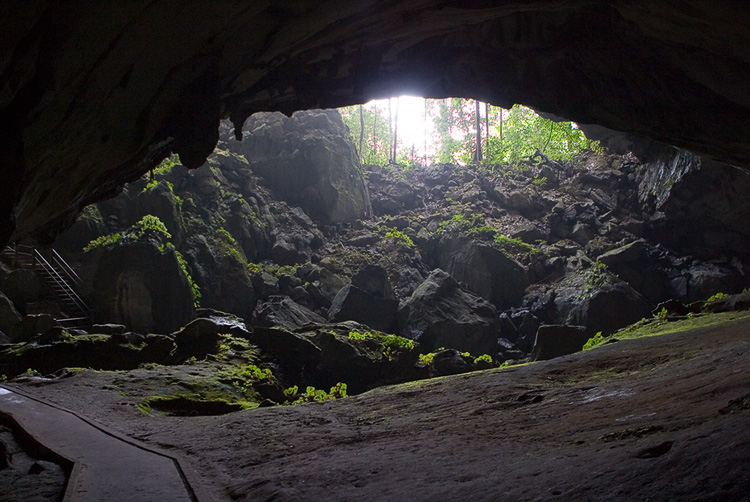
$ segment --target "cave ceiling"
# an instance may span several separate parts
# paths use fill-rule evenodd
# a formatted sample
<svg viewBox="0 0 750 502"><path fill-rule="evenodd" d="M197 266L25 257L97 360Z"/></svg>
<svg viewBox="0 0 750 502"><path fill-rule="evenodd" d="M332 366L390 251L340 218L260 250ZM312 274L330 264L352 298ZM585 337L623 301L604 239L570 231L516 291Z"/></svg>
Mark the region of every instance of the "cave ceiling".
<svg viewBox="0 0 750 502"><path fill-rule="evenodd" d="M0 147L4 187L0 205L0 241L32 235L44 240L71 220L83 205L115 194L122 184L139 176L173 150L187 166L198 167L215 146L219 119L228 117L237 125L255 111L335 107L406 93L428 97L469 96L506 107L518 102L581 123L591 123L671 144L737 165L750 167L750 6L747 2L542 0L532 1L306 1L40 1L18 0L0 4L0 115L3 131Z"/></svg>

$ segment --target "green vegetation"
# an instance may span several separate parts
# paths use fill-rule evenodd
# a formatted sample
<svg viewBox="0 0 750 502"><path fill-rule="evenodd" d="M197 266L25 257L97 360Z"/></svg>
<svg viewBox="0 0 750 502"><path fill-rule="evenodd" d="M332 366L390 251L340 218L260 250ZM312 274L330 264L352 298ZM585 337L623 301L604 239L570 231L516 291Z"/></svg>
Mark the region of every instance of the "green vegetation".
<svg viewBox="0 0 750 502"><path fill-rule="evenodd" d="M471 233L495 232L494 228L485 224L485 220L484 215L477 213L473 213L470 215L466 216L462 214L453 215L450 219L444 221L439 224L436 233L439 234L450 231L461 230Z"/></svg>
<svg viewBox="0 0 750 502"><path fill-rule="evenodd" d="M493 357L488 354L482 354L474 359L474 364L476 364L481 361L487 362L492 364L493 362Z"/></svg>
<svg viewBox="0 0 750 502"><path fill-rule="evenodd" d="M219 392L215 392L206 394L187 391L180 391L175 393L151 396L140 402L137 406L138 410L147 415L151 415L155 411L160 414L182 416L187 416L195 414L202 415L215 415L257 407L257 403L228 394Z"/></svg>
<svg viewBox="0 0 750 502"><path fill-rule="evenodd" d="M236 240L226 229L220 227L215 230L213 242L215 250L220 257L231 257L241 263L245 263L245 260L239 250L239 245Z"/></svg>
<svg viewBox="0 0 750 502"><path fill-rule="evenodd" d="M393 360L398 352L405 351L412 351L417 347L413 340L392 334L388 334L377 332L362 332L352 331L348 333L348 339L356 341L375 340L380 344L384 357L389 360Z"/></svg>
<svg viewBox="0 0 750 502"><path fill-rule="evenodd" d="M149 233L158 234L169 240L172 237L163 223L157 216L151 215L145 215L145 216L133 225L128 232L136 240L138 240Z"/></svg>
<svg viewBox="0 0 750 502"><path fill-rule="evenodd" d="M553 122L540 116L531 109L520 105L515 105L504 114L502 139L497 135L490 135L486 156L488 163L501 163L516 164L520 161L533 155L538 151L553 159L569 160L582 150L587 149L600 150L597 143L587 139L573 122Z"/></svg>
<svg viewBox="0 0 750 502"><path fill-rule="evenodd" d="M535 254L541 253L541 251L536 247L524 242L518 238L510 238L504 235L497 234L493 236L493 241L496 247L507 254L520 254L524 253Z"/></svg>
<svg viewBox="0 0 750 502"><path fill-rule="evenodd" d="M152 170L152 175L162 175L171 172L173 166L181 164L181 162L178 154L174 154L174 153L164 159L159 165Z"/></svg>
<svg viewBox="0 0 750 502"><path fill-rule="evenodd" d="M118 233L113 233L115 234L101 236L89 242L83 249L84 252L87 252L91 250L99 247L103 247L118 242L122 238L122 234Z"/></svg>
<svg viewBox="0 0 750 502"><path fill-rule="evenodd" d="M201 292L199 286L195 282L190 274L188 270L188 266L187 262L184 258L180 252L174 249L175 254L182 271L188 282L190 286L193 298L194 307L198 308L200 305ZM168 245L173 247L170 243Z"/></svg>
<svg viewBox="0 0 750 502"><path fill-rule="evenodd" d="M383 224L379 224L379 231L384 234L384 239L408 247L413 248L414 244L413 240L406 234L402 231L396 228L388 227Z"/></svg>
<svg viewBox="0 0 750 502"><path fill-rule="evenodd" d="M707 303L710 303L716 301L725 299L729 297L730 296L726 293L720 292L713 295L706 300Z"/></svg>
<svg viewBox="0 0 750 502"><path fill-rule="evenodd" d="M608 282L608 268L604 263L597 261L592 264L592 266L587 269L584 276L585 278L585 285L583 290L583 294L577 297L578 300L584 300L590 298L595 290L604 287Z"/></svg>
<svg viewBox="0 0 750 502"><path fill-rule="evenodd" d="M611 341L640 338L667 334L716 325L744 318L750 317L750 311L729 312L714 314L703 314L672 321L663 320L656 317L642 320L618 331L609 337L594 336L584 346L584 351Z"/></svg>
<svg viewBox="0 0 750 502"><path fill-rule="evenodd" d="M583 346L582 350L585 351L595 347L604 343L605 339L602 336L602 332L600 331L595 334L595 336L589 339Z"/></svg>
<svg viewBox="0 0 750 502"><path fill-rule="evenodd" d="M426 160L430 163L449 163L463 165L479 162L490 165L497 164L510 164L525 168L521 161L539 152L553 159L569 160L585 149L600 151L601 147L595 142L587 139L577 125L571 122L556 122L543 118L530 108L517 104L508 110L462 98L428 99L424 101L424 128L433 132L424 142L432 145L425 160L424 145L404 145L395 130L398 97L387 102L380 101L361 106L357 105L338 109L344 122L348 126L353 144L361 146L360 156L362 163L384 165L394 161L399 165L407 168L417 162ZM483 154L477 155L477 127L479 127ZM542 178L535 178L534 183L540 186L547 181ZM397 144L394 160L394 140ZM423 151L415 156L415 149ZM389 111L391 103L393 110Z"/></svg>
<svg viewBox="0 0 750 502"><path fill-rule="evenodd" d="M294 405L312 402L319 402L333 400L347 397L347 384L339 382L327 392L321 389L317 389L312 386L306 387L305 393L300 393L297 385L285 389L284 393L287 397L289 403Z"/></svg>

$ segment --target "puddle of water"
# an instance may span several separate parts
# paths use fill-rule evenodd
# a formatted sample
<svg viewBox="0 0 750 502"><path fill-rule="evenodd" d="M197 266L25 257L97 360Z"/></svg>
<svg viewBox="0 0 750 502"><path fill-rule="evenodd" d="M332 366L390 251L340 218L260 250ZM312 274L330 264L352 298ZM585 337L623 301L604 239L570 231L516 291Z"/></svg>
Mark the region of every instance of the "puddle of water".
<svg viewBox="0 0 750 502"><path fill-rule="evenodd" d="M12 393L11 391L2 387L0 387L0 395L3 395Z"/></svg>

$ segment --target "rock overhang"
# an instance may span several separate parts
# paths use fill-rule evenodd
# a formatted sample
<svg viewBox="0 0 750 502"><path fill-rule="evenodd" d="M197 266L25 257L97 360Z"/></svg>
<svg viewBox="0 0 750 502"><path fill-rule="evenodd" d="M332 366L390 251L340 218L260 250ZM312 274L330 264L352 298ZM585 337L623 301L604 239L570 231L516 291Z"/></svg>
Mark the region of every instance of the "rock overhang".
<svg viewBox="0 0 750 502"><path fill-rule="evenodd" d="M697 0L685 2L651 3L541 0L519 4L507 2L455 2L430 0L385 4L374 2L182 2L178 4L145 2L6 2L2 8L3 54L0 58L0 107L4 131L0 154L6 185L0 204L0 241L32 234L48 240L87 203L115 194L123 182L139 177L171 150L179 153L184 163L197 168L216 145L219 118L229 117L239 126L252 112L342 106L406 92L431 97L463 95L505 106L518 102L583 123L596 123L613 129L653 138L738 165L750 166L750 95L747 91L750 66L750 6Z"/></svg>

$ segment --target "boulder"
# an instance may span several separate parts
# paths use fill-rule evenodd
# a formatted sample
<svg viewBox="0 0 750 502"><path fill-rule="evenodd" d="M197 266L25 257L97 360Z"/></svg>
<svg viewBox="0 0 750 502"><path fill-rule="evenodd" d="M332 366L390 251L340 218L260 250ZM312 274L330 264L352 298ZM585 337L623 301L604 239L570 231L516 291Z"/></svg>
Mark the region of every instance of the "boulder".
<svg viewBox="0 0 750 502"><path fill-rule="evenodd" d="M241 319L233 315L205 309L201 309L197 314L205 316L196 318L181 329L173 334L176 348L173 354L173 361L178 364L192 357L203 360L208 354L216 353L221 334L228 334L246 339L250 339L250 334Z"/></svg>
<svg viewBox="0 0 750 502"><path fill-rule="evenodd" d="M646 245L644 239L640 239L607 252L599 256L596 260L610 267L613 267L622 264L632 263L645 258Z"/></svg>
<svg viewBox="0 0 750 502"><path fill-rule="evenodd" d="M44 285L38 275L34 271L23 269L16 269L9 273L2 282L2 290L7 297L13 302L22 313L26 313L25 308L26 303L32 302L40 300L43 294Z"/></svg>
<svg viewBox="0 0 750 502"><path fill-rule="evenodd" d="M32 314L23 317L21 321L16 324L10 331L9 336L13 343L27 342L40 335L46 335L55 327L60 325L50 314Z"/></svg>
<svg viewBox="0 0 750 502"><path fill-rule="evenodd" d="M0 292L0 332L9 333L13 328L22 318L16 309L13 303L4 293Z"/></svg>
<svg viewBox="0 0 750 502"><path fill-rule="evenodd" d="M180 246L184 237L185 232L183 220L179 205L175 196L172 185L165 181L158 181L155 185L140 192L135 198L135 212L132 222L140 220L144 215L153 215L158 217L164 224L171 235L171 240L176 246Z"/></svg>
<svg viewBox="0 0 750 502"><path fill-rule="evenodd" d="M90 294L102 310L102 317L108 321L125 325L137 332L170 333L185 325L192 317L194 312L192 289L173 248L152 239L138 240L120 239L116 243L96 248L84 254L84 266L87 270Z"/></svg>
<svg viewBox="0 0 750 502"><path fill-rule="evenodd" d="M329 320L333 322L354 321L365 324L376 330L390 333L394 331L397 319L398 301L394 299L376 296L352 284L348 284L341 289L334 299L328 313Z"/></svg>
<svg viewBox="0 0 750 502"><path fill-rule="evenodd" d="M703 262L692 265L687 273L688 277L688 301L699 301L704 300L717 293L731 293L740 290L744 279L740 273L734 268L730 266L722 264Z"/></svg>
<svg viewBox="0 0 750 502"><path fill-rule="evenodd" d="M507 308L518 304L523 296L529 281L527 274L523 266L493 246L476 240L448 236L440 240L439 246L438 265L473 293L478 295L499 308Z"/></svg>
<svg viewBox="0 0 750 502"><path fill-rule="evenodd" d="M81 367L102 370L122 370L133 369L144 363L168 364L170 359L170 354L174 347L171 337L163 335L150 335L145 337L146 345L138 346L128 343L121 343L117 338L106 335L97 334L72 336L60 341L45 343L33 342L11 346L0 352L0 373L9 376L19 375L30 367L44 375L51 373L66 367Z"/></svg>
<svg viewBox="0 0 750 502"><path fill-rule="evenodd" d="M570 325L584 325L590 337L601 331L603 335L608 335L619 329L650 315L652 307L646 299L626 283L609 274L602 276L569 276L563 281L564 285L556 290L555 304L559 313L560 323Z"/></svg>
<svg viewBox="0 0 750 502"><path fill-rule="evenodd" d="M464 357L458 350L452 349L441 350L434 354L432 364L434 376L444 376L465 373L476 369L471 357Z"/></svg>
<svg viewBox="0 0 750 502"><path fill-rule="evenodd" d="M434 350L440 347L451 348L477 355L494 353L498 339L499 323L495 308L485 300L462 289L453 277L441 269L435 269L414 292L399 310L399 330L402 335L420 342L426 351Z"/></svg>
<svg viewBox="0 0 750 502"><path fill-rule="evenodd" d="M394 336L370 331L368 327L354 322L346 322L337 324L330 324L302 333L321 349L320 363L312 377L317 387L329 388L339 382L346 383L351 393L358 393L377 386L407 381L427 376L423 368L416 367L421 347L416 342L410 348L396 343L391 343L387 337ZM361 336L352 336L353 332Z"/></svg>
<svg viewBox="0 0 750 502"><path fill-rule="evenodd" d="M289 118L280 113L259 113L250 117L243 126L244 139L238 144L234 138L228 140L231 147L245 155L252 170L261 176L277 197L291 205L301 207L315 222L326 224L352 221L370 215L371 209L367 189L356 152L338 112L334 110L316 110L296 113Z"/></svg>
<svg viewBox="0 0 750 502"><path fill-rule="evenodd" d="M731 295L725 298L708 303L703 306L702 311L714 313L721 312L738 311L750 309L750 293L743 293L741 294Z"/></svg>
<svg viewBox="0 0 750 502"><path fill-rule="evenodd" d="M583 345L587 342L590 337L585 326L555 325L541 325L537 331L533 349L530 355L531 361L537 361L546 360L570 354L582 350Z"/></svg>
<svg viewBox="0 0 750 502"><path fill-rule="evenodd" d="M321 349L307 337L279 327L258 327L254 328L250 338L251 343L259 347L261 351L270 355L280 366L286 377L293 380L308 374L316 368L320 362L321 354Z"/></svg>
<svg viewBox="0 0 750 502"><path fill-rule="evenodd" d="M630 243L605 252L598 257L597 261L605 264L620 278L653 303L665 300L669 295L667 290L665 278L657 263L650 259L647 253L647 246L643 238Z"/></svg>
<svg viewBox="0 0 750 502"><path fill-rule="evenodd" d="M106 324L95 324L91 326L90 333L95 334L99 334L116 335L125 333L127 329L125 325L121 324L108 323Z"/></svg>
<svg viewBox="0 0 750 502"><path fill-rule="evenodd" d="M534 342L537 331L541 324L540 319L533 314L527 311L519 311L513 316L513 320L518 324L518 335L515 343L519 349L525 352L530 352L533 347Z"/></svg>
<svg viewBox="0 0 750 502"><path fill-rule="evenodd" d="M291 331L313 323L323 324L326 320L321 316L303 306L296 303L288 297L282 296L270 296L267 301L259 305L253 316L253 323L255 326L270 327L280 327Z"/></svg>
<svg viewBox="0 0 750 502"><path fill-rule="evenodd" d="M355 274L352 278L352 285L356 286L367 293L377 297L389 299L395 299L393 288L389 279L387 271L383 268L377 265L367 265Z"/></svg>

